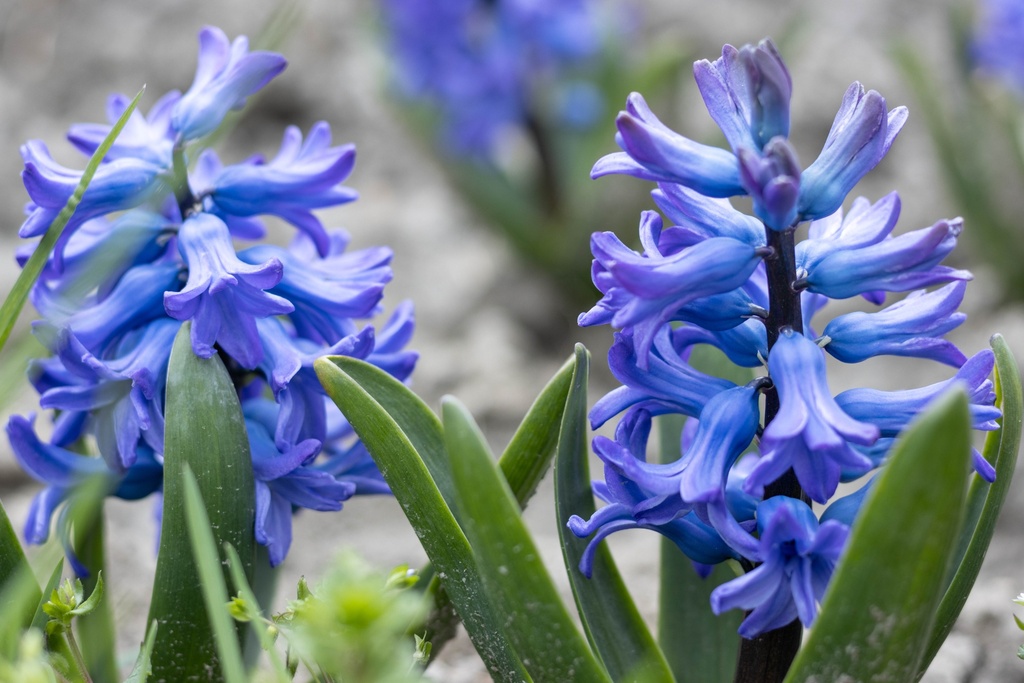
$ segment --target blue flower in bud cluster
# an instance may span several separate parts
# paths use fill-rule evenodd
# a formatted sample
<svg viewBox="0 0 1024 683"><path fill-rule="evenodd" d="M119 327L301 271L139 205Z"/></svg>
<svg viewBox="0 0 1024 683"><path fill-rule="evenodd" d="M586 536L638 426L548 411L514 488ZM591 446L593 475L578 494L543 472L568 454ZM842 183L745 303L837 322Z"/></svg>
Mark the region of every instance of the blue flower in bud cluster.
<svg viewBox="0 0 1024 683"><path fill-rule="evenodd" d="M649 528L668 536L704 572L715 559L737 558L747 573L712 592L712 610L742 609L748 613L739 632L749 638L794 622L811 625L869 484L829 506L819 521L807 502L830 503L839 484L873 476L914 417L954 385L968 391L974 430L996 429L991 351L969 357L943 336L965 321L958 308L971 273L942 265L962 230L961 219L940 220L930 227L894 235L901 203L895 192L875 202L858 197L845 213L841 207L853 185L882 159L908 115L903 107L887 111L883 97L854 83L847 92L817 161L801 169L789 142L791 79L774 45L766 40L756 46L724 47L720 60L696 62L695 75L709 112L724 133L731 150L699 144L670 130L654 116L640 95L631 95L617 121L619 152L598 160L593 176L620 173L659 183L652 196L669 223L655 212L643 212L638 253L605 232L593 237L593 281L603 296L594 308L580 317L580 325L608 324L620 328L608 356L611 372L623 384L598 401L589 415L595 428L620 414L615 440L597 436L593 448L605 465L605 479L593 489L607 504L587 520L573 517L568 526L579 537L592 537L579 569L590 576L594 546L613 531ZM958 369L954 378L921 388L892 392L859 387L834 395L827 378L827 357L850 364L885 355L924 358ZM677 461L649 464L646 453L651 419L668 413L687 416ZM760 369L761 376L744 386L700 372L688 362L696 344L716 346L737 365ZM858 296L877 307L871 312L849 312L827 319L827 302ZM975 451L974 468L988 482L996 475L990 464ZM754 216L736 210L727 197L750 195ZM797 241L797 227L809 221L806 239ZM907 293L886 307L887 293ZM811 322L825 314L821 336Z"/></svg>
<svg viewBox="0 0 1024 683"><path fill-rule="evenodd" d="M985 0L980 3L980 16L970 48L975 65L981 73L997 78L1020 97L1024 98L1024 4L1019 0Z"/></svg>
<svg viewBox="0 0 1024 683"><path fill-rule="evenodd" d="M228 112L239 107L286 67L281 55L250 51L244 36L232 42L217 28L202 29L199 62L191 89L162 96L146 116L136 111L101 164L30 297L43 319L34 323L34 333L54 356L34 362L30 374L42 408L55 410L49 439L37 436L34 418L12 417L6 429L17 461L46 487L34 502L25 533L30 543L46 540L56 511L88 477L106 477L111 495L133 500L161 489L166 376L172 344L182 323L191 322L191 349L200 357L220 356L236 384L250 441L257 500L255 540L267 547L272 565L283 561L291 544L291 516L297 509L338 510L353 494L389 492L371 458L316 379L311 363L322 354L341 354L368 360L405 382L413 371L418 355L406 348L415 326L411 303L400 304L378 333L366 320L380 314L384 286L391 278L391 251L385 247L351 250L349 235L325 228L313 211L353 201L357 194L342 184L352 170L356 152L352 145L332 146L329 124L316 123L305 138L295 127L287 128L279 154L268 163L257 157L227 167L197 139L217 129ZM21 235L28 238L42 234L76 188L82 173L56 164L41 141L24 145L24 182L31 199ZM281 217L299 230L290 247L254 244L239 250L235 240L255 240L265 235L262 215ZM107 124L77 124L67 135L75 148L91 156L112 128ZM108 100L107 117L112 123L127 109L128 99L117 94ZM23 266L31 250L22 249L18 260ZM57 526L66 534L62 513Z"/></svg>
<svg viewBox="0 0 1024 683"><path fill-rule="evenodd" d="M527 0L448 0L438 3L424 3L417 0L386 0L383 4L383 17L400 91L409 98L429 101L442 117L442 136L448 151L487 158L504 132L510 129L524 130L538 119L552 120L568 128L592 126L604 106L598 88L586 79L586 70L600 53L603 26L594 0L563 0L552 4Z"/></svg>
<svg viewBox="0 0 1024 683"><path fill-rule="evenodd" d="M724 47L722 57L714 62L700 61L694 65L695 79L709 112L732 146L732 152L694 142L670 130L654 115L640 94L633 93L615 121L618 129L616 141L624 152L607 155L594 166L592 178L615 173L683 185L709 197L752 196L755 215L774 231L787 230L795 221L821 218L835 213L853 186L883 158L908 116L905 106L887 112L885 100L875 91L866 92L858 82L848 88L819 157L802 172L788 140L791 85L789 74L772 41L766 40L756 46Z"/></svg>

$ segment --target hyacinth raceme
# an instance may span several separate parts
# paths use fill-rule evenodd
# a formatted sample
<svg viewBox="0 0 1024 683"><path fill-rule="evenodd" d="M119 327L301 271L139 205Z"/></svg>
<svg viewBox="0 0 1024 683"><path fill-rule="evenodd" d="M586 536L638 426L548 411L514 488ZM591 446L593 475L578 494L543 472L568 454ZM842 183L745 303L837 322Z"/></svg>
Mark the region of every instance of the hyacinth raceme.
<svg viewBox="0 0 1024 683"><path fill-rule="evenodd" d="M881 161L908 116L905 108L888 109L882 96L855 83L847 91L818 159L802 168L789 141L791 78L775 46L768 39L756 46L725 47L720 59L695 63L696 80L707 107L732 149L715 148L687 139L661 123L638 94L631 95L617 120L619 152L599 159L591 175L624 174L659 183L652 197L670 224L654 211L643 212L638 254L608 232L593 235L593 281L603 296L579 323L620 327L609 355L609 367L622 385L597 402L589 415L595 428L621 414L615 440L597 436L593 448L605 465L605 480L594 484L595 493L608 503L589 520L573 517L568 525L580 538L594 535L579 568L590 576L594 545L616 530L653 528L673 541L703 574L710 562L736 558L748 572L712 592L712 610L742 609L748 612L739 632L748 639L798 621L810 626L869 485L829 506L819 521L808 502L830 503L840 483L871 478L911 420L954 385L967 390L975 430L996 429L991 350L969 357L943 336L966 319L958 309L971 273L942 265L963 229L959 218L895 234L901 204L895 192L874 202L858 197L843 211L844 200L859 179ZM828 386L827 356L849 364L884 355L923 358L954 367L955 377L927 387L897 391L856 388L835 395ZM687 416L678 460L662 464L647 462L647 437L652 417L671 413ZM688 363L696 344L714 345L738 366L759 369L761 376L744 386L700 372ZM876 308L826 318L828 300L861 297ZM754 217L735 209L728 197L751 196ZM977 451L974 467L989 482L996 473ZM807 222L807 237L797 243L796 229ZM888 293L906 294L887 304Z"/></svg>
<svg viewBox="0 0 1024 683"><path fill-rule="evenodd" d="M409 98L429 101L436 106L443 120L441 133L445 147L456 154L490 158L501 136L509 130L525 130L540 117L572 128L593 125L602 110L602 98L596 86L584 77L586 69L600 53L602 24L594 0L564 0L554 3L541 3L530 0L449 0L439 3L423 3L416 0L386 0L383 4L383 20L394 59L399 91Z"/></svg>
<svg viewBox="0 0 1024 683"><path fill-rule="evenodd" d="M248 433L256 485L256 540L267 548L272 565L283 561L291 544L291 516L296 509L338 510L352 494L388 492L371 458L319 384L311 367L315 358L330 353L365 359L404 381L411 375L418 354L406 349L414 326L411 304L401 304L378 333L366 320L380 313L384 286L391 278L389 248L350 250L348 234L325 228L313 211L355 200L356 193L342 184L354 166L354 146L332 144L330 125L317 122L306 135L289 126L277 157L224 165L212 150L191 143L216 130L228 112L239 107L286 67L283 56L249 49L244 36L231 41L217 28L201 30L198 66L191 89L162 96L147 114L135 111L96 173L30 297L42 317L33 332L54 355L34 362L29 375L44 408L56 410L49 441L37 436L34 418L12 417L6 429L17 460L46 487L33 503L26 529L27 540L36 544L48 538L54 513L86 477L102 474L109 478L111 495L127 499L142 498L161 489L166 375L172 344L183 321L191 323L191 349L202 358L220 355L236 384ZM21 233L26 238L41 235L71 195L83 174L56 164L44 144L34 140L23 147L25 185L31 199ZM279 216L299 231L289 247L252 243L239 250L236 242L264 237L263 215ZM90 156L112 129L108 124L77 124L67 136L76 148ZM107 117L112 123L128 108L128 98L116 94L108 100ZM84 443L96 449L99 458L74 452ZM19 260L23 266L30 250L21 250Z"/></svg>

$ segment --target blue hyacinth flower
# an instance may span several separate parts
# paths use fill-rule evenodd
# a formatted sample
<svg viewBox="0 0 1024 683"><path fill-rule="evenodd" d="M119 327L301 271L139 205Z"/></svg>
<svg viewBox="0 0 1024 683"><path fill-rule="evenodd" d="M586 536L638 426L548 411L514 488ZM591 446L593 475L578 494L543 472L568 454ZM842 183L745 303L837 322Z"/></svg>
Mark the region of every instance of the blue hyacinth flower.
<svg viewBox="0 0 1024 683"><path fill-rule="evenodd" d="M165 168L148 160L126 157L100 164L90 183L89 187L54 247L54 265L60 271L64 247L77 228L88 220L112 212L137 207L165 186L162 178ZM82 178L82 172L69 169L56 163L45 144L39 141L29 141L20 148L25 165L22 175L23 182L32 201L27 218L19 229L19 236L23 238L37 237L45 232L73 194Z"/></svg>
<svg viewBox="0 0 1024 683"><path fill-rule="evenodd" d="M874 356L891 355L927 358L959 368L968 359L954 344L940 337L965 322L967 315L957 311L966 291L966 281L956 281L932 292L921 290L913 292L901 301L875 313L853 312L836 317L825 326L823 334L828 340L824 348L834 357L848 363L860 362Z"/></svg>
<svg viewBox="0 0 1024 683"><path fill-rule="evenodd" d="M980 14L970 46L970 53L976 67L981 74L999 79L1020 98L1024 98L1024 43L1021 38L1024 34L1024 6L1017 0L984 0L980 3Z"/></svg>
<svg viewBox="0 0 1024 683"><path fill-rule="evenodd" d="M641 368L645 367L645 358L657 326L676 318L678 310L694 301L733 290L745 284L758 266L766 250L729 237L698 238L685 248L669 253L659 253L663 243L646 242L644 254L638 254L626 246L613 232L594 233L591 239L591 247L595 258L594 275L605 294L589 316L599 312L612 312L611 324L618 327L634 326ZM661 218L655 212L644 212L641 225L643 230L661 233Z"/></svg>
<svg viewBox="0 0 1024 683"><path fill-rule="evenodd" d="M767 484L777 479L792 467L803 489L813 501L825 503L835 491L843 468L870 468L871 462L851 445L870 445L880 436L879 429L874 423L848 415L832 396L827 385L824 352L819 346L801 334L785 329L771 350L768 360L769 371L778 393L781 406L778 415L765 428L761 440L762 457L747 480L749 486Z"/></svg>
<svg viewBox="0 0 1024 683"><path fill-rule="evenodd" d="M352 144L331 147L331 127L325 122L319 122L312 127L305 140L297 126L288 126L277 156L269 162L253 161L224 167L210 182L210 186L195 188L201 197L209 197L212 211L239 217L275 215L292 224L311 238L321 256L327 256L330 250L330 239L320 220L314 215L313 210L343 204L354 200L359 196L354 190L340 185L350 174L355 162L355 148Z"/></svg>
<svg viewBox="0 0 1024 683"><path fill-rule="evenodd" d="M623 174L658 182L678 183L710 198L753 194L756 214L773 230L785 230L800 220L813 220L834 214L854 185L884 157L908 116L905 106L887 112L884 98L875 91L867 91L856 81L848 88L821 153L813 163L801 172L783 131L788 131L788 76L777 57L762 49L760 61L754 58L743 63L751 72L741 78L721 75L735 69L726 56L696 70L703 89L707 89L705 104L733 147L733 152L697 143L669 129L653 114L639 93L629 95L626 110L618 114L616 142L624 152L607 155L596 162L590 175L595 178L610 174Z"/></svg>
<svg viewBox="0 0 1024 683"><path fill-rule="evenodd" d="M213 214L198 213L183 222L178 235L179 250L188 267L188 281L181 291L167 293L164 297L164 307L170 316L180 321L192 320L191 339L194 352L202 358L210 358L215 352L214 344L218 344L245 368L254 369L262 359L262 349L256 327L256 319L289 313L295 308L286 299L267 292L281 280L283 267L275 258L258 265L250 265L239 260L233 246L227 226Z"/></svg>
<svg viewBox="0 0 1024 683"><path fill-rule="evenodd" d="M887 112L885 98L873 90L866 92L860 83L855 82L847 89L819 157L802 173L799 212L803 220L811 220L830 215L836 211L859 180L877 165L887 153L908 117L908 109L901 106Z"/></svg>
<svg viewBox="0 0 1024 683"><path fill-rule="evenodd" d="M993 405L995 400L994 386L990 378L994 365L994 354L989 348L970 357L952 378L921 388L899 391L884 391L866 388L851 389L838 394L835 400L844 413L855 419L875 424L884 436L897 436L915 416L954 385L959 385L967 391L973 429L987 431L998 429L997 421L1002 412Z"/></svg>
<svg viewBox="0 0 1024 683"><path fill-rule="evenodd" d="M736 156L726 150L692 141L671 130L658 119L639 93L632 93L627 100L625 111L620 112L616 120L617 129L616 142L624 152L606 155L596 162L590 176L595 179L611 174L623 174L657 182L677 183L710 197L728 197L743 193Z"/></svg>
<svg viewBox="0 0 1024 683"><path fill-rule="evenodd" d="M321 258L310 240L300 235L287 250L271 245L258 245L239 252L238 258L244 262L254 265L275 259L283 265L282 280L270 290L291 302L296 309L288 315L300 336L329 344L356 331L352 318L365 318L377 314L384 287L392 278L390 263L393 252L387 247L378 247L346 252L350 237L340 230L329 234L330 246L326 255Z"/></svg>
<svg viewBox="0 0 1024 683"><path fill-rule="evenodd" d="M15 414L9 419L6 430L15 457L21 467L46 487L33 499L26 522L25 535L29 543L39 544L47 541L54 511L90 477L105 477L110 481L111 495L128 500L141 499L159 489L162 484L162 467L156 460L151 449L141 446L133 465L126 472L117 473L109 469L101 458L86 456L55 445L43 443L35 433L34 416L24 417Z"/></svg>
<svg viewBox="0 0 1024 683"><path fill-rule="evenodd" d="M594 554L600 542L613 533L629 529L644 528L656 531L675 543L686 556L700 564L715 564L736 555L710 526L703 522L679 496L677 487L674 492L652 491L644 486L645 481L658 481L653 477L648 477L643 470L633 470L640 474L638 481L625 471L623 463L643 457L650 430L650 415L644 410L633 410L617 427L615 441L599 436L594 441L594 451L605 463L605 482L594 482L594 494L608 503L586 520L574 515L566 525L579 539L593 535L581 558L579 568L585 576L591 576Z"/></svg>
<svg viewBox="0 0 1024 683"><path fill-rule="evenodd" d="M705 374L692 368L673 346L668 327L662 327L653 342L646 369L640 369L635 344L629 329L616 333L614 343L609 352L609 366L613 374L624 386L614 390L595 403L589 414L590 423L595 430L612 417L634 405L651 403L663 406L666 411L678 412L691 417L697 417L711 398L721 391L736 386L727 380Z"/></svg>
<svg viewBox="0 0 1024 683"><path fill-rule="evenodd" d="M272 414L277 409L272 403L261 401L264 410L247 403L245 413L256 486L256 506L255 537L258 543L267 547L271 566L277 566L283 561L291 545L293 508L298 507L322 511L334 511L342 509L342 502L355 494L355 485L339 481L329 474L309 466L320 450L320 442L313 439L301 441L282 451L271 435L272 424L268 425L264 422L268 412Z"/></svg>
<svg viewBox="0 0 1024 683"><path fill-rule="evenodd" d="M135 331L119 344L113 357L101 360L83 346L68 327L56 332L52 345L58 359L77 381L72 384L51 387L41 393L39 406L68 412L91 413L92 426L99 451L112 471L122 472L134 465L141 437L154 452L163 453L163 394L170 351L180 323L166 319L159 319Z"/></svg>
<svg viewBox="0 0 1024 683"><path fill-rule="evenodd" d="M728 143L737 154L740 149L762 150L775 137L788 137L790 124L791 77L774 44L770 39L764 39L757 46L746 45L738 49L729 44L723 47L722 56L714 61L700 60L694 63L694 77L708 111L725 136Z"/></svg>
<svg viewBox="0 0 1024 683"><path fill-rule="evenodd" d="M287 63L280 54L262 51L249 52L247 37L239 36L231 43L223 31L216 27L208 26L200 30L198 63L191 88L173 105L171 125L181 139L186 141L201 137L216 130L230 110L242 107L247 98L265 86L270 80L283 71Z"/></svg>
<svg viewBox="0 0 1024 683"><path fill-rule="evenodd" d="M68 300L54 294L47 286L41 285L33 289L31 299L34 306L45 319L46 323L33 325L43 330L47 327L69 327L84 347L101 358L111 346L131 331L163 316L162 304L165 292L177 290L181 285L179 264L158 262L131 267L107 295L99 300L89 299L77 308L68 306ZM47 340L43 338L42 343L49 348Z"/></svg>
<svg viewBox="0 0 1024 683"><path fill-rule="evenodd" d="M834 518L820 524L809 507L801 501L778 495L761 502L757 510L758 545L761 564L746 574L721 585L711 593L712 610L717 614L732 609L742 609L748 612L738 631L742 637L750 638L783 626L798 618L806 628L813 624L823 595L844 547L849 531L846 525Z"/></svg>
<svg viewBox="0 0 1024 683"><path fill-rule="evenodd" d="M68 301L67 307L80 305L91 297L101 300L106 298L127 271L131 268L158 260L166 251L173 235L177 230L177 224L160 214L143 209L133 209L123 213L113 220L101 217L87 221L71 235L63 254L62 270L58 268L53 257L49 259L40 276L49 294ZM33 244L16 252L19 266L24 267L37 245Z"/></svg>
<svg viewBox="0 0 1024 683"><path fill-rule="evenodd" d="M109 149L105 159L132 158L144 160L164 168L171 168L175 133L171 125L171 111L182 95L177 91L171 91L158 99L146 116L138 110L134 111ZM68 139L83 154L90 156L98 149L110 132L113 126L131 103L131 97L117 93L108 98L106 111L109 124L74 124L69 128Z"/></svg>

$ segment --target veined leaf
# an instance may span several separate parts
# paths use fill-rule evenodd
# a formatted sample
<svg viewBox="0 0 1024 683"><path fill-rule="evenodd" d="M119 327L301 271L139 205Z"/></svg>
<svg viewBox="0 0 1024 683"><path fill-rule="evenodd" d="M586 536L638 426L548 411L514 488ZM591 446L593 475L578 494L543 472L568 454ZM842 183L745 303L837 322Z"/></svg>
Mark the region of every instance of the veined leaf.
<svg viewBox="0 0 1024 683"><path fill-rule="evenodd" d="M499 460L499 466L520 507L525 508L548 469L555 453L566 403L575 372L576 364L571 358L559 370L540 393L521 423Z"/></svg>
<svg viewBox="0 0 1024 683"><path fill-rule="evenodd" d="M27 626L33 620L34 610L42 595L17 535L12 526L5 510L0 503L0 635L0 644L7 646L7 630L11 628L16 629L15 634Z"/></svg>
<svg viewBox="0 0 1024 683"><path fill-rule="evenodd" d="M154 680L222 680L215 641L202 591L202 580L195 563L188 527L183 474L187 465L195 475L217 544L229 543L238 550L248 572L252 571L254 550L255 487L247 434L236 391L225 367L217 355L203 360L193 353L190 340L190 324L183 324L171 351L166 388L163 515L160 546L148 623L159 622L152 660Z"/></svg>
<svg viewBox="0 0 1024 683"><path fill-rule="evenodd" d="M560 425L570 384L572 380L574 364L571 359L561 368L540 393L527 413L499 460L499 466L520 507L525 508L547 470L555 453ZM455 635L459 618L430 565L421 570L420 574L426 585L426 592L433 597L433 605L425 623L434 656Z"/></svg>
<svg viewBox="0 0 1024 683"><path fill-rule="evenodd" d="M237 631L227 610L228 594L222 566L210 520L196 479L188 464L184 462L181 474L183 487L186 522L192 549L192 555L200 580L200 586L224 680L228 683L245 683L246 677Z"/></svg>
<svg viewBox="0 0 1024 683"><path fill-rule="evenodd" d="M597 683L608 679L567 612L541 560L540 555L521 518L518 505L491 456L483 436L465 408L450 397L443 400L442 413L445 435L460 503L465 513L463 528L473 548L487 594L505 619L505 630L530 675L537 681L548 681Z"/></svg>
<svg viewBox="0 0 1024 683"><path fill-rule="evenodd" d="M147 683L148 679L152 672L151 661L152 652L155 642L158 629L158 625L156 621L152 622L147 630L146 638L141 648L135 664L128 678L124 683Z"/></svg>
<svg viewBox="0 0 1024 683"><path fill-rule="evenodd" d="M1006 498L1015 470L1021 437L1023 401L1018 367L1003 337L997 334L991 341L996 360L995 372L996 402L1003 414L999 421L1001 429L987 434L983 454L996 469L996 481L990 484L977 476L973 476L968 493L966 519L961 533L946 591L939 606L935 625L918 672L918 677L922 676L952 628L964 605L979 573L987 550L993 536L998 515Z"/></svg>
<svg viewBox="0 0 1024 683"><path fill-rule="evenodd" d="M799 652L787 676L786 683L804 683L845 680L902 683L913 680L924 655L963 517L970 453L970 423L965 392L957 388L939 399L936 404L913 422L895 448L890 460L877 479L852 529L844 556L837 568L807 642Z"/></svg>
<svg viewBox="0 0 1024 683"><path fill-rule="evenodd" d="M504 630L504 615L498 612L488 598L467 539L448 506L429 463L435 458L447 459L445 454L432 452L440 428L436 416L406 387L382 371L364 362L344 357L326 357L315 361L316 372L327 393L342 411L375 460L386 481L403 509L463 621L474 645L494 680L518 683L529 678ZM449 472L444 461L432 463L439 473Z"/></svg>

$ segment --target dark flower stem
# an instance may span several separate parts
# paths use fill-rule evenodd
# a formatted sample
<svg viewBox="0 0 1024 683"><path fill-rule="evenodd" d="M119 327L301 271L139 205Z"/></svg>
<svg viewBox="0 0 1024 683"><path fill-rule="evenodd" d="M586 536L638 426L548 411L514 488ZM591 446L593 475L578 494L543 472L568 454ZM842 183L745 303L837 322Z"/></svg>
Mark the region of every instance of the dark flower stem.
<svg viewBox="0 0 1024 683"><path fill-rule="evenodd" d="M175 198L183 220L194 212L196 201L188 182L187 164L185 159L183 147L175 145L172 156L173 164L172 168L173 172L172 184Z"/></svg>
<svg viewBox="0 0 1024 683"><path fill-rule="evenodd" d="M556 153L552 146L549 134L538 117L532 113L528 113L526 119L526 128L537 155L540 172L537 179L538 183L537 188L541 202L547 216L553 219L552 224L557 225L563 209L560 183L556 166Z"/></svg>
<svg viewBox="0 0 1024 683"><path fill-rule="evenodd" d="M799 292L792 287L796 277L794 229L779 232L766 228L768 243L773 252L766 260L769 297L769 310L766 325L769 351L778 339L782 328L789 327L798 333L803 331L802 311ZM752 639L741 639L735 678L735 683L780 683L785 677L800 646L803 627L797 619L789 624ZM793 471L789 470L786 474L766 487L764 498L782 495L807 501ZM765 427L769 424L779 412L780 405L777 390L773 387L765 390Z"/></svg>

